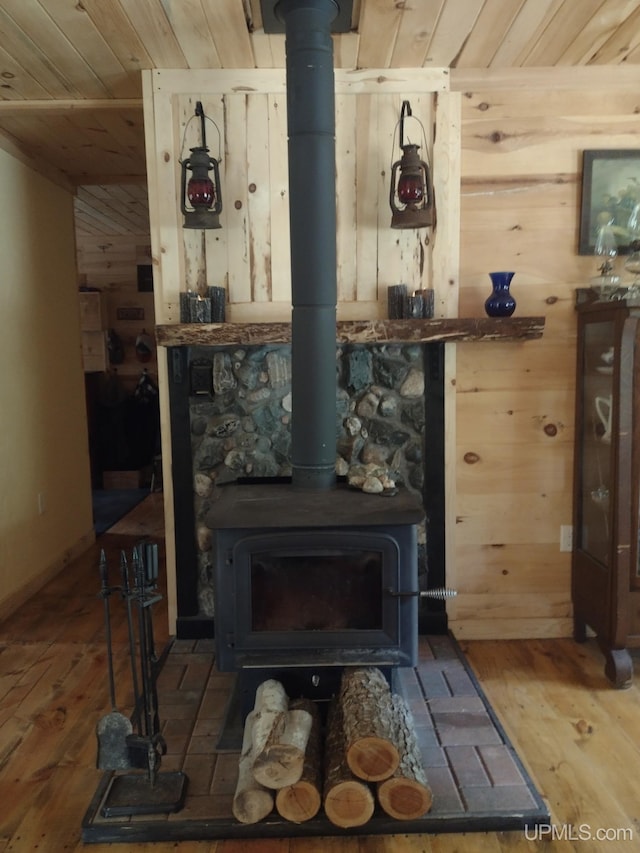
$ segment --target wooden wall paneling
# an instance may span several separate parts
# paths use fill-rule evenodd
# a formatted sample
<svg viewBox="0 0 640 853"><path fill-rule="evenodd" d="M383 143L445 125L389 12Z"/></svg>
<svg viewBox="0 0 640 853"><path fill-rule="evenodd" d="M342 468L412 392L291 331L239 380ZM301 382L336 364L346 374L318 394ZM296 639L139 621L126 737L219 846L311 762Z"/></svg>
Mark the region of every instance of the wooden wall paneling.
<svg viewBox="0 0 640 853"><path fill-rule="evenodd" d="M565 594L546 590L542 591L538 590L523 596L520 592L510 593L493 592L489 598L485 594L477 595L466 593L460 596L457 605L457 621L462 624L471 619L477 619L480 613L487 620L496 620L499 624L505 617L514 621L520 621L524 627L529 623L541 620L547 622L552 619L570 620L572 608L570 593Z"/></svg>
<svg viewBox="0 0 640 853"><path fill-rule="evenodd" d="M225 96L226 113L225 118L225 145L223 199L223 208L226 212L225 220L227 227L226 237L228 250L227 270L229 313L233 318L233 304L251 302L251 292L250 259L247 241L249 228L248 183L246 175L247 125L247 103L249 95L244 92Z"/></svg>
<svg viewBox="0 0 640 853"><path fill-rule="evenodd" d="M432 284L423 283L423 287L433 286L435 293L435 317L455 317L459 316L460 219L461 153L461 97L459 93L438 93L435 97L433 154L431 161L437 217L437 224L431 235Z"/></svg>
<svg viewBox="0 0 640 853"><path fill-rule="evenodd" d="M537 85L525 93L520 87L487 89L472 86L469 97L463 97L463 162L461 312L466 315L482 314L484 298L490 293L489 269L515 269L512 289L520 310L546 314L545 336L535 347L458 347L457 400L458 447L456 552L458 563L465 566L453 629L461 637L562 636L571 632L570 558L560 550L560 525L572 523L573 411L575 360L575 287L582 286L594 271L594 259L577 256L582 149L601 146L603 134L612 147L632 147L640 127L625 85L612 91L608 102L599 86L574 91L564 85L561 74L552 92ZM542 588L535 588L538 568ZM521 605L511 599L520 591Z"/></svg>
<svg viewBox="0 0 640 853"><path fill-rule="evenodd" d="M411 291L433 286L431 256L431 239L432 229L401 229L395 231L397 247L400 258L400 281L406 281ZM413 143L419 146L418 156L430 166L432 175L433 148L434 96L430 93L422 94L408 94L406 98L411 103L412 117L405 120L405 143ZM399 146L399 136L396 134L394 147L391 152L392 159L390 165L402 156ZM383 206L390 223L391 213L388 200ZM396 116L396 123L400 115L401 103ZM390 172L386 180L388 186L391 178Z"/></svg>
<svg viewBox="0 0 640 853"><path fill-rule="evenodd" d="M589 92L599 90L618 94L624 91L632 91L637 88L637 68L632 64L609 65L605 67L595 65L567 67L529 68L499 67L480 69L450 68L450 87L452 91L483 93L484 98L498 91L515 93L520 92L521 98L536 92L545 92L550 93L569 90L577 92L579 97L586 98ZM589 109L576 114L592 116L596 122L599 115ZM529 5L542 6L537 0L528 0Z"/></svg>
<svg viewBox="0 0 640 853"><path fill-rule="evenodd" d="M593 113L598 124L608 116L617 123L621 115L633 117L637 108L637 93L632 88L606 89L599 86L585 90L571 89L561 86L549 90L535 89L528 91L526 97L514 97L513 93L505 93L502 89L489 90L483 89L465 92L462 102L462 117L465 122L477 119L492 119L497 122L506 119L520 119L535 116L544 116L548 119L558 118L564 120L571 115L583 119ZM552 174L558 174L557 170Z"/></svg>
<svg viewBox="0 0 640 853"><path fill-rule="evenodd" d="M204 295L207 287L206 275L205 232L200 230L182 228L182 216L180 213L180 229L184 259L183 263L184 277L181 289ZM202 99L195 95L190 97L180 97L176 99L177 114L175 120L180 129L180 136L176 168L180 169L180 161L189 159L191 149L202 145L200 119L195 117L196 101ZM217 146L217 139L212 140L214 148L211 152L211 143L207 135L207 145L213 157ZM181 202L180 183L178 179L177 188L178 192L177 201ZM207 134L213 129L209 123L205 122ZM207 116L209 107L203 103L203 110ZM191 174L188 170L187 182Z"/></svg>
<svg viewBox="0 0 640 853"><path fill-rule="evenodd" d="M524 554L522 546L507 544L460 545L458 553L465 570L465 592L469 594L491 594L495 592L526 595L531 593L552 592L561 592L566 599L570 598L570 579L567 571L571 557L569 553L559 552L557 541L548 543L529 543ZM562 584L558 583L559 575L562 579Z"/></svg>
<svg viewBox="0 0 640 853"><path fill-rule="evenodd" d="M379 95L377 150L371 152L369 156L377 156L378 162L377 232L378 248L378 288L381 293L386 293L387 286L403 283L407 285L410 293L419 288L420 274L419 254L420 250L421 231L414 229L391 229L391 213L389 205L389 196L392 164L401 157L402 152L399 146L399 129L398 125L403 97L396 95Z"/></svg>
<svg viewBox="0 0 640 853"><path fill-rule="evenodd" d="M156 98L153 74L149 71L142 71L142 77L145 142L147 154L147 176L150 222L150 238L154 283L154 307L156 323L178 322L180 317L179 302L167 304L165 290L168 285L162 249L163 223L160 211L164 193L171 193L171 173L167 167L167 160L174 164L171 142L171 118L171 102L169 98ZM157 352L159 399L159 412L163 481L163 500L165 531L165 558L167 593L168 627L170 634L175 634L177 618L176 550L173 482L171 475L173 465L171 443L169 399L168 352L162 349ZM169 258L178 259L177 231L173 233L174 249ZM169 178L170 189L161 185L161 177ZM157 135L157 127L164 128L164 133ZM174 230L178 226L174 220Z"/></svg>
<svg viewBox="0 0 640 853"><path fill-rule="evenodd" d="M517 544L526 549L530 543L547 544L551 542L559 543L559 523L568 523L567 502L565 493L547 493L538 483L538 490L521 494L516 501L509 490L487 494L469 494L457 492L457 522L456 537L458 545L487 544L498 546L505 544Z"/></svg>
<svg viewBox="0 0 640 853"><path fill-rule="evenodd" d="M356 286L355 300L359 302L380 303L382 310L382 316L387 316L386 303L386 288L378 288L377 203L380 165L377 157L363 156L363 152L373 151L378 135L378 111L379 101L378 96L367 94L356 97L355 131L356 133L354 159L356 168L355 183L357 233L355 237Z"/></svg>
<svg viewBox="0 0 640 853"><path fill-rule="evenodd" d="M269 144L268 123L269 119L268 96L264 94L254 94L248 99L247 128L247 176L249 192L248 196L249 248L252 302L264 302L271 301L272 294L271 237L270 202L271 198L269 166Z"/></svg>
<svg viewBox="0 0 640 853"><path fill-rule="evenodd" d="M229 263L228 252L228 220L229 210L225 193L226 181L225 158L225 122L226 110L223 96L218 93L211 95L203 92L200 97L205 115L206 139L210 157L218 161L222 201L222 208L219 219L222 229L208 229L203 232L202 239L204 244L205 270L203 285L203 293L207 286L224 286ZM183 233L187 235L187 230L183 229Z"/></svg>
<svg viewBox="0 0 640 853"><path fill-rule="evenodd" d="M459 490L467 494L483 494L508 489L514 496L530 492L543 484L544 490L565 493L571 486L573 467L570 459L572 430L568 430L560 438L548 437L544 442L544 427L536 431L542 435L535 435L535 443L530 445L513 441L513 430L500 430L502 418L485 418L480 426L484 435L466 442L458 430L458 445L456 485ZM541 422L555 426L554 420L545 418ZM462 421L463 407L459 407L458 414ZM504 441L499 440L504 433Z"/></svg>
<svg viewBox="0 0 640 853"><path fill-rule="evenodd" d="M183 232L181 214L179 209L180 187L180 145L184 127L178 124L179 107L176 96L157 93L151 88L157 72L143 73L143 80L148 81L149 95L145 92L145 135L147 144L149 197L151 224L151 238L154 266L156 323L180 321L179 293L184 289L184 259L181 241ZM151 105L146 106L151 97Z"/></svg>
<svg viewBox="0 0 640 853"><path fill-rule="evenodd" d="M357 178L357 162L369 148L363 149L361 153L357 146L357 97L352 95L336 95L335 103L336 123L336 211L337 243L336 247L338 302L353 302L357 296L357 283L358 273L357 264L358 252L353 250L358 241L357 200L359 189Z"/></svg>
<svg viewBox="0 0 640 853"><path fill-rule="evenodd" d="M575 386L575 327L571 340L563 340L561 336L556 336L551 340L546 340L546 325L544 343L536 343L530 347L528 343L511 345L496 343L487 348L464 343L458 344L458 375L457 386L458 396L469 392L476 394L481 391L509 391L545 393L556 390L572 397ZM515 375L518 379L515 389L513 385ZM563 310L574 311L572 306Z"/></svg>
<svg viewBox="0 0 640 853"><path fill-rule="evenodd" d="M461 127L461 94L448 92L435 94L433 154L431 161L437 216L436 228L431 230L431 250L430 255L435 317L459 317L460 253L460 243ZM457 486L456 478L457 406L458 345L449 343L444 349L444 410L445 432L444 454L445 476L445 560L447 585L456 590L464 571L463 564L459 563L457 552ZM457 597L447 601L447 613L452 626L456 621L458 609Z"/></svg>
<svg viewBox="0 0 640 853"><path fill-rule="evenodd" d="M271 94L267 96L268 110L269 171L270 241L271 293L271 301L291 305L290 225L289 210L288 155L287 102L285 94Z"/></svg>

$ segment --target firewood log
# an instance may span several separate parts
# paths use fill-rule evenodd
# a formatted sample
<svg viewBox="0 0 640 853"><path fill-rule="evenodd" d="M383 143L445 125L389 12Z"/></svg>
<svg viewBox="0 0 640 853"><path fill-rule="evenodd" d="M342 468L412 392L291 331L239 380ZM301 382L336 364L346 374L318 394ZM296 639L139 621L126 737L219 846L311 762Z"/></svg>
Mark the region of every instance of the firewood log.
<svg viewBox="0 0 640 853"><path fill-rule="evenodd" d="M299 782L303 772L305 752L312 724L312 718L308 710L288 710L284 715L284 727L280 733L278 724L272 728L263 749L255 758L253 771L256 781L272 789L278 789Z"/></svg>
<svg viewBox="0 0 640 853"><path fill-rule="evenodd" d="M252 736L255 718L253 711L248 714L245 722L241 752L238 767L238 779L232 805L232 811L235 818L240 822L246 824L256 823L264 818L272 811L274 803L273 793L255 780L253 774L254 755Z"/></svg>
<svg viewBox="0 0 640 853"><path fill-rule="evenodd" d="M254 704L254 728L252 736L253 747L256 756L262 752L269 741L277 740L283 733L285 726L289 700L282 684L274 679L268 679L260 684L257 689Z"/></svg>
<svg viewBox="0 0 640 853"><path fill-rule="evenodd" d="M304 757L302 775L298 781L278 790L276 794L275 803L277 811L284 819L297 823L301 823L314 817L319 811L322 800L322 755L323 751L322 736L322 722L320 712L316 703L309 699L302 698L290 703L291 710L302 710L310 714L312 723Z"/></svg>
<svg viewBox="0 0 640 853"><path fill-rule="evenodd" d="M335 825L343 828L360 826L366 823L372 816L375 804L374 797L368 785L354 776L346 761L346 746L341 703L335 700L330 705L325 746L325 772L323 790L323 803L326 816Z"/></svg>
<svg viewBox="0 0 640 853"><path fill-rule="evenodd" d="M341 682L340 699L344 721L346 745L346 756L349 767L356 776L367 781L380 781L393 775L399 763L399 754L393 740L393 706L390 687L381 671L374 667L345 669Z"/></svg>
<svg viewBox="0 0 640 853"><path fill-rule="evenodd" d="M414 722L410 710L402 697L395 694L392 698L394 717L394 735L400 758L400 762L393 776L377 783L377 796L381 807L390 816L399 820L410 820L418 818L428 812L432 804L432 793L427 780L414 730Z"/></svg>

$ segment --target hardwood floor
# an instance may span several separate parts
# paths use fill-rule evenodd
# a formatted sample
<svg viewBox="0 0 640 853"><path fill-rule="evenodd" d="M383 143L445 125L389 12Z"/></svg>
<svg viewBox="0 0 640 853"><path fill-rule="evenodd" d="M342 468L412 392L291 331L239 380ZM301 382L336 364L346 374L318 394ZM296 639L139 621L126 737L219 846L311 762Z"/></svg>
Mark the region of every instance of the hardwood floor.
<svg viewBox="0 0 640 853"><path fill-rule="evenodd" d="M397 835L341 838L236 840L179 843L181 853L461 853L496 853L542 849L553 852L607 853L640 849L640 683L624 691L613 690L604 679L602 659L593 641L580 646L570 640L467 642L462 646L499 718L549 804L554 822L543 840L539 832L405 835L399 823ZM161 853L177 850L173 843L110 845L84 845L80 839L82 819L100 778L96 767L96 722L109 711L102 600L99 596L98 560L103 547L116 582L120 552L128 552L147 533L162 546L161 501L153 494L0 626L0 852L48 853L146 849ZM116 672L125 672L128 665L125 609L113 607L113 635ZM165 601L154 606L154 624L158 646L167 639ZM121 711L130 711L132 696L116 697Z"/></svg>

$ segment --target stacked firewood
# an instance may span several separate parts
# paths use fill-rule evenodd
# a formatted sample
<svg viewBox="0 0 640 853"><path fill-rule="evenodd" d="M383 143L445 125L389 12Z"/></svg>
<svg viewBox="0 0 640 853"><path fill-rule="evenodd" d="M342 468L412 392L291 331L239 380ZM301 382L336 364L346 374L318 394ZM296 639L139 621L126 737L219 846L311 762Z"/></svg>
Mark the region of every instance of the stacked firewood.
<svg viewBox="0 0 640 853"><path fill-rule="evenodd" d="M239 765L238 781L233 802L233 814L241 823L256 823L276 809L282 818L298 823L314 818L322 808L332 824L343 828L364 825L373 815L377 801L386 814L399 820L416 819L430 810L432 797L421 760L410 710L402 698L392 693L382 672L374 667L345 669L339 694L330 702L325 727L317 703L307 699L290 701L281 683L273 679L263 682L257 689L253 710L247 716Z"/></svg>

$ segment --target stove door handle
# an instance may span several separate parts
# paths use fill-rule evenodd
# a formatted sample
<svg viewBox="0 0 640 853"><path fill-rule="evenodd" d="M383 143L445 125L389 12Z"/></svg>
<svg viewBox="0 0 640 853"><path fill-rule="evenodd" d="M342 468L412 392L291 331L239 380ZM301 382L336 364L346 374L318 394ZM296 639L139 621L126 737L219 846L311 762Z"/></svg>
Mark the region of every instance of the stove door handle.
<svg viewBox="0 0 640 853"><path fill-rule="evenodd" d="M443 600L457 596L458 592L454 589L443 587L420 591L395 591L390 588L385 589L386 594L394 598L414 597Z"/></svg>

